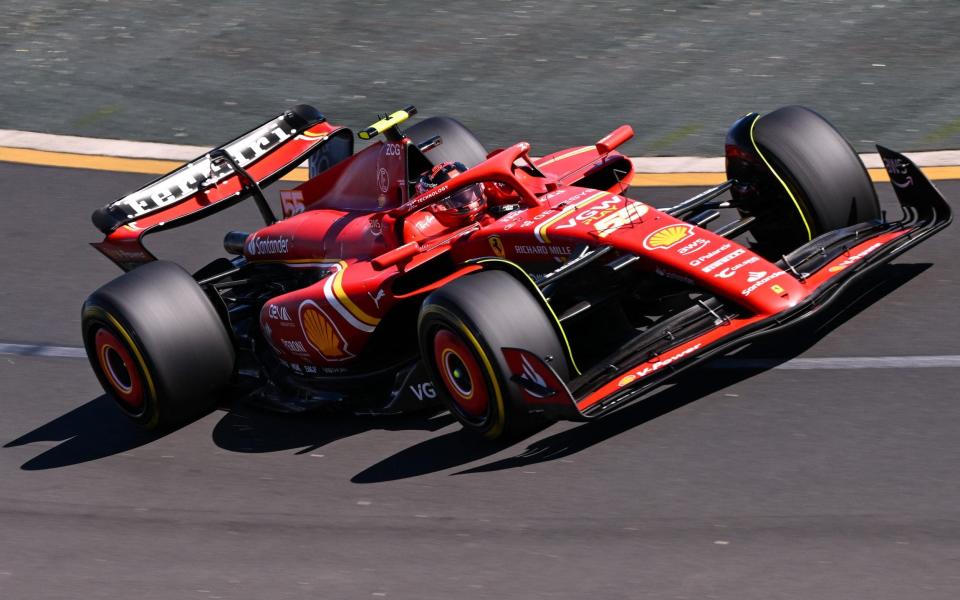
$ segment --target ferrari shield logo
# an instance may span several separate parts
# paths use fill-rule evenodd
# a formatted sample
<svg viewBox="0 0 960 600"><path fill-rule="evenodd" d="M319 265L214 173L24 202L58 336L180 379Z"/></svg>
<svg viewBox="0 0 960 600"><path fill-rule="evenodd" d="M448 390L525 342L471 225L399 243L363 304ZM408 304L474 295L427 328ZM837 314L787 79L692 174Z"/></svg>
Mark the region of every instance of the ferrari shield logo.
<svg viewBox="0 0 960 600"><path fill-rule="evenodd" d="M496 256L501 257L505 257L505 250L501 239L499 235L494 235L488 239L491 249Z"/></svg>

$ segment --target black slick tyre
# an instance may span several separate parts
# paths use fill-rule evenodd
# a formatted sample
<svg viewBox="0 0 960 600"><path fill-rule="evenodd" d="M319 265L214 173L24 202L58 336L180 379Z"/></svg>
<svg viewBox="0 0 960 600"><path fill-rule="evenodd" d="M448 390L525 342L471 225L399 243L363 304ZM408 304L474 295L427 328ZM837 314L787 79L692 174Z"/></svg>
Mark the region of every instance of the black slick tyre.
<svg viewBox="0 0 960 600"><path fill-rule="evenodd" d="M486 159L487 153L485 148L471 131L456 119L444 116L434 116L426 119L406 129L405 133L415 144L419 145L436 136L441 136L442 144L431 149L425 153L426 158L434 165L444 162L460 162L470 169Z"/></svg>
<svg viewBox="0 0 960 600"><path fill-rule="evenodd" d="M190 275L174 262L156 261L139 267L106 284L91 294L83 304L81 321L83 340L88 358L105 392L130 419L147 429L165 429L189 422L211 411L217 405L219 393L232 377L235 360L234 348L230 337L214 306Z"/></svg>
<svg viewBox="0 0 960 600"><path fill-rule="evenodd" d="M880 209L876 193L866 168L847 140L824 118L810 109L799 106L788 106L758 117L751 124L749 134L752 149L772 177L767 206L753 206L750 211L758 220L751 230L761 247L777 258L823 233L858 223L880 218Z"/></svg>
<svg viewBox="0 0 960 600"><path fill-rule="evenodd" d="M542 357L552 357L550 364L563 379L569 377L564 351L553 325L539 302L521 282L505 271L489 270L470 274L445 285L428 296L422 307L419 320L419 340L423 359L446 406L465 428L490 439L519 435L542 423L542 419L530 413L525 405L519 385L510 380L510 371L499 349L506 347L522 348Z"/></svg>

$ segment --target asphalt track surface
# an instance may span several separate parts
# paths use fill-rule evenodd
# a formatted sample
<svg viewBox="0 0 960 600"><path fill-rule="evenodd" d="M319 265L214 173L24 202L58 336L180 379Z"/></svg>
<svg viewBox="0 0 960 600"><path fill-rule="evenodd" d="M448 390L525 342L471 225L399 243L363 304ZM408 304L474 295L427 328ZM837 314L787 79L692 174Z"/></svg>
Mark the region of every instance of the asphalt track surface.
<svg viewBox="0 0 960 600"><path fill-rule="evenodd" d="M639 135L623 150L632 155L720 155L722 135L739 115L800 103L824 113L862 151L872 150L872 140L912 151L960 147L960 35L960 4L954 0L774 1L694 0L515 0L420 2L400 0L173 2L78 0L3 0L0 19L0 128L98 137L216 145L300 101L314 104L334 122L359 129L376 120L373 116L415 103L425 115L450 114L473 126L491 148L515 143L520 131L538 154L595 140L622 123L630 123Z"/></svg>
<svg viewBox="0 0 960 600"><path fill-rule="evenodd" d="M85 359L0 355L0 599L81 598L730 598L955 599L960 591L960 380L958 368L784 369L699 369L662 393L597 424L558 424L510 446L475 442L445 415L378 420L279 416L236 405L159 438L138 432L105 400ZM4 214L0 227L0 329L3 341L79 347L79 306L87 293L119 272L86 243L98 237L88 218L94 208L143 184L150 176L0 164ZM908 253L843 301L847 309L831 322L748 348L736 357L770 364L795 358L957 355L958 237L952 227ZM257 225L252 203L156 238L151 247L160 255L196 266L218 253L223 231ZM664 204L687 196L691 189L636 189L633 195ZM956 210L960 183L938 182ZM884 204L893 197L883 185Z"/></svg>

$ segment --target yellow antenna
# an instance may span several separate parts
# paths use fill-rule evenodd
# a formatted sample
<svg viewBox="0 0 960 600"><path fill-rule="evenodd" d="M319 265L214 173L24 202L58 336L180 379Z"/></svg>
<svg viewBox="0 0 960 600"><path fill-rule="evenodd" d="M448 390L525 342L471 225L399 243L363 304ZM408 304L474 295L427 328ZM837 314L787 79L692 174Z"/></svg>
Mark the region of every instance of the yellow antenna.
<svg viewBox="0 0 960 600"><path fill-rule="evenodd" d="M397 142L401 137L397 130L392 135L389 130L394 130L401 123L405 121L411 116L417 113L415 106L409 106L402 110L399 110L380 120L374 123L364 130L358 133L358 137L364 140L370 140L380 134L386 134L387 138Z"/></svg>

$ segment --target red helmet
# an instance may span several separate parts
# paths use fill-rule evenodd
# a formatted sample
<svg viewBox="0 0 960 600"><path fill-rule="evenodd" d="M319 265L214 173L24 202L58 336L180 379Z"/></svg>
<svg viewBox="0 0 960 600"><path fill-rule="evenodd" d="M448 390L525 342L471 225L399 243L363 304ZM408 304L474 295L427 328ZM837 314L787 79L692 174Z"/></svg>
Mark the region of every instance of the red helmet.
<svg viewBox="0 0 960 600"><path fill-rule="evenodd" d="M477 183L465 187L431 204L429 208L439 222L447 227L460 227L472 222L486 209L487 205L483 184ZM461 162L442 162L420 177L416 186L416 194L421 194L465 172L468 168Z"/></svg>

